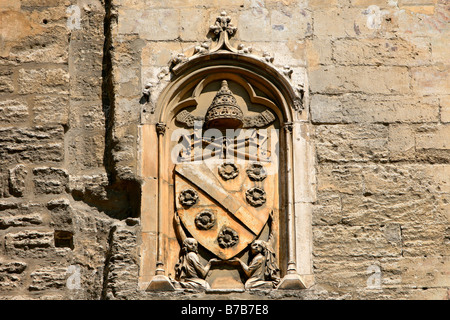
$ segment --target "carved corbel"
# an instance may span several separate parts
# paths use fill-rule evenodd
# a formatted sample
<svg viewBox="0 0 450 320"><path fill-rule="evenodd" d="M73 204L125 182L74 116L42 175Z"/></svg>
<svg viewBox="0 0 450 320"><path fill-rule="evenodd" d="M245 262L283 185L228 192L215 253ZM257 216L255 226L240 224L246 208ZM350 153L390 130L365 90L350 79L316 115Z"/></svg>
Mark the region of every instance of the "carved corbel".
<svg viewBox="0 0 450 320"><path fill-rule="evenodd" d="M167 126L165 125L167 124L161 123L157 123L156 126L156 130L158 135L162 135L163 136L165 134Z"/></svg>

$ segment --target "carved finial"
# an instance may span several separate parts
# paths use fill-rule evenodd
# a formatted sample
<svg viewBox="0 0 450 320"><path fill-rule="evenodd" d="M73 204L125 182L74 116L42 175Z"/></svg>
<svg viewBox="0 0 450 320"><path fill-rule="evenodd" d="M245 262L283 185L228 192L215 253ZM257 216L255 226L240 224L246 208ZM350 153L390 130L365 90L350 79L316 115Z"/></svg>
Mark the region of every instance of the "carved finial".
<svg viewBox="0 0 450 320"><path fill-rule="evenodd" d="M215 24L209 27L211 32L212 32L217 36L219 36L218 44L215 48L211 49L211 53L222 49L237 53L238 51L229 44L229 37L233 36L237 32L237 27L234 27L231 23L231 19L224 10L216 19Z"/></svg>
<svg viewBox="0 0 450 320"><path fill-rule="evenodd" d="M222 32L226 32L229 36L233 36L237 30L237 27L234 27L231 23L231 19L224 10L223 12L221 12L220 16L217 17L214 25L210 26L210 30L215 34L218 35L222 33Z"/></svg>

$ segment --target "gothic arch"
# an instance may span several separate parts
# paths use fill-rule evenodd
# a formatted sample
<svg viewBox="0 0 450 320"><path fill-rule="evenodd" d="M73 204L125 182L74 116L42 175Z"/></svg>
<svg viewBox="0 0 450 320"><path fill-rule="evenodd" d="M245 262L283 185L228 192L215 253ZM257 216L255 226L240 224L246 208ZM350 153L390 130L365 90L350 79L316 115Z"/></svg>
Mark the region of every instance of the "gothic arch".
<svg viewBox="0 0 450 320"><path fill-rule="evenodd" d="M312 275L310 261L310 241L305 245L302 241L310 236L310 225L306 225L307 219L300 218L305 205L300 205L298 187L304 188L311 181L298 181L308 174L302 173L304 158L301 154L308 145L302 141L300 148L293 142L302 140L295 136L301 133L302 124L295 120L301 108L302 99L285 76L269 63L254 56L230 50L228 42L222 39L222 44L207 52L199 52L189 59L184 58L176 59L171 66L172 76L170 81L160 94L154 106L153 113L141 127L141 159L140 164L143 183L141 216L142 224L141 268L140 287L145 288L150 282L149 290L174 290L167 276L173 277L172 269L178 257L174 252L180 246L174 231L173 217L174 205L169 205L174 197L174 167L170 165L171 139L170 133L175 129L176 117L183 110L190 110L192 119L199 115L194 112L200 104L205 105L202 96L217 90L217 83L225 80L233 84L238 97L250 104L260 105L274 113L280 133L280 161L279 172L280 213L278 219L280 236L279 240L279 260L282 279L278 289L301 289L306 287L304 278ZM302 270L300 277L298 269ZM298 228L299 222L302 230Z"/></svg>

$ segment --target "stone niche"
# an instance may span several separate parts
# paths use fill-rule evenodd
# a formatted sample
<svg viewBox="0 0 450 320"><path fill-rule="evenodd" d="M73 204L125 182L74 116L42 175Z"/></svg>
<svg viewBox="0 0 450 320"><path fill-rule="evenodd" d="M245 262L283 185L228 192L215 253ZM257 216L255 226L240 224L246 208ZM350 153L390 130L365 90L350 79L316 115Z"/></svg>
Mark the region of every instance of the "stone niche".
<svg viewBox="0 0 450 320"><path fill-rule="evenodd" d="M283 72L273 66L270 59L253 55L241 47L234 48L229 40L237 31L224 11L210 28L215 37L213 41L197 47L191 58L179 53L170 63L171 77L156 99L150 85L144 91L148 105L140 127L140 172L143 183L141 212L142 236L139 286L146 290L198 290L303 289L313 284L311 268L311 231L310 210L313 199L310 189L313 182L312 148L309 142L309 125L304 116L304 93L291 85L289 72Z"/></svg>

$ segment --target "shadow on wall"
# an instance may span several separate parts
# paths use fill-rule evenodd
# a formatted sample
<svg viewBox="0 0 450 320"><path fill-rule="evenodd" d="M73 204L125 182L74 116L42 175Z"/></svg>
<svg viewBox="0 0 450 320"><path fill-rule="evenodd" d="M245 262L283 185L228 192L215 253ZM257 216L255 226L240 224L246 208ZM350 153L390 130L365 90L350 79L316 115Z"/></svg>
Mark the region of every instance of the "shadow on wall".
<svg viewBox="0 0 450 320"><path fill-rule="evenodd" d="M117 20L117 16L112 9L111 0L106 0L105 4L104 35L102 81L102 107L105 119L105 147L103 159L103 164L106 170L107 175L107 179L101 178L95 183L89 184L81 190L77 189L72 191L72 195L75 200L84 202L113 218L122 220L130 217L133 218L139 217L140 213L141 193L141 184L135 175L130 171L128 167L121 167L116 154L121 151L122 147L118 139L114 138L115 91L112 72L112 60L111 53L114 49L112 43L112 37L110 31L111 23Z"/></svg>

